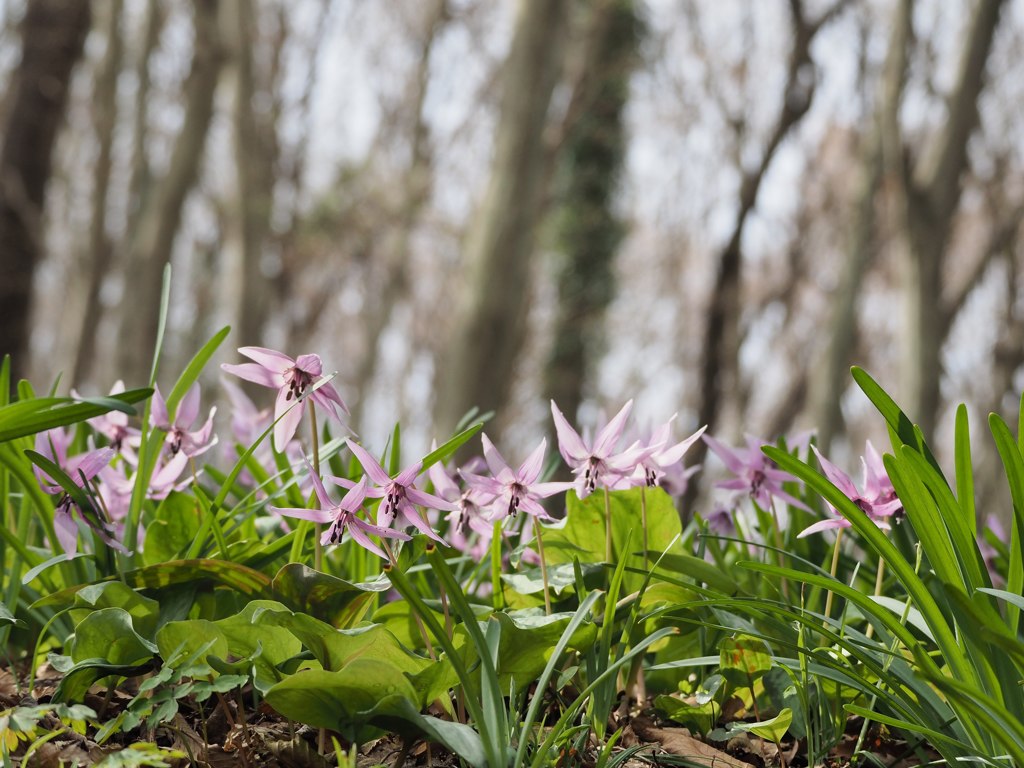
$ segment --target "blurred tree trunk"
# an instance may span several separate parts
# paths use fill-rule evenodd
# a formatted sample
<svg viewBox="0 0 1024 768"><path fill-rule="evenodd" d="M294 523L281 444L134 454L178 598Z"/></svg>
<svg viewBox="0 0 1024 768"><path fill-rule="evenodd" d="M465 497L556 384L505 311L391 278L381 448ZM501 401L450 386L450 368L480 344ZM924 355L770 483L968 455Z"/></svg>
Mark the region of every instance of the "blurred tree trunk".
<svg viewBox="0 0 1024 768"><path fill-rule="evenodd" d="M905 257L902 262L905 297L904 345L901 357L901 392L904 410L918 423L927 439L932 435L939 404L941 367L940 356L949 309L940 302L944 256L950 239L953 217L958 207L962 189L961 178L968 166L967 143L979 121L978 101L984 85L985 66L998 23L1002 0L979 0L972 6L955 83L948 97L946 121L903 180L905 192Z"/></svg>
<svg viewBox="0 0 1024 768"><path fill-rule="evenodd" d="M789 61L781 108L757 166L743 174L740 185L738 206L731 234L720 256L705 328L699 386L698 424L707 425L710 432L716 430L724 398L736 388L740 334L742 271L742 241L747 221L756 204L762 181L783 141L799 123L811 106L817 77L815 65L811 57L811 45L817 33L847 3L839 0L814 21L807 20L801 0L792 0L790 4L794 39ZM687 456L694 465L702 462L707 449L703 441L698 441ZM692 482L682 505L687 510L698 494L699 482Z"/></svg>
<svg viewBox="0 0 1024 768"><path fill-rule="evenodd" d="M165 174L145 196L130 246L131 251L126 268L126 292L123 300L118 353L118 372L128 380L137 382L147 377L156 337L163 269L171 257L185 199L197 180L208 129L213 115L214 97L222 59L218 29L216 0L198 0L194 5L194 50L191 70L184 87L185 111L182 127L176 139Z"/></svg>
<svg viewBox="0 0 1024 768"><path fill-rule="evenodd" d="M22 53L20 62L12 73L7 95L9 105L0 150L0 357L10 354L15 379L28 369L30 300L34 269L43 252L44 238L42 223L46 189L51 173L52 152L67 100L72 71L81 54L90 23L90 4L74 0L31 0L27 5L22 23Z"/></svg>
<svg viewBox="0 0 1024 768"><path fill-rule="evenodd" d="M277 161L276 126L271 115L258 115L252 107L256 86L253 68L253 51L257 45L257 33L251 0L221 0L221 28L228 59L226 74L232 93L232 136L235 170L233 195L225 221L219 280L219 300L235 332L234 339L241 345L260 345L269 289L261 267L262 255L272 210L274 171Z"/></svg>
<svg viewBox="0 0 1024 768"><path fill-rule="evenodd" d="M512 44L505 63L503 89L492 168L485 198L467 241L465 254L468 276L454 347L441 376L438 398L438 427L449 430L469 407L478 406L484 410L499 409L507 402L515 372L516 359L524 342L531 259L542 199L545 157L543 136L551 95L562 66L562 55L569 5L568 0L519 0Z"/></svg>
<svg viewBox="0 0 1024 768"><path fill-rule="evenodd" d="M104 25L106 49L94 78L93 109L93 120L98 149L95 167L91 217L89 228L89 247L84 274L87 281L84 310L79 329L79 340L73 350L72 382L81 386L88 374L95 355L96 329L101 315L100 290L110 268L112 244L106 228L108 191L112 164L112 153L117 111L117 83L122 64L124 48L121 27L123 12L123 0L110 0Z"/></svg>
<svg viewBox="0 0 1024 768"><path fill-rule="evenodd" d="M572 126L563 149L561 174L566 178L558 231L563 260L558 280L559 297L552 346L545 373L545 392L573 419L583 398L584 384L595 360L600 358L601 326L606 310L614 296L614 256L623 235L623 225L612 208L625 153L623 115L629 94L629 82L637 54L639 23L632 0L606 0L592 7L596 38L588 53L585 69L588 77L593 79L596 91Z"/></svg>
<svg viewBox="0 0 1024 768"><path fill-rule="evenodd" d="M355 377L357 402L362 405L373 381L379 359L378 348L381 337L391 318L395 306L406 297L409 288L408 267L410 240L432 188L432 154L428 124L424 110L430 74L430 61L435 42L449 17L448 0L434 0L426 13L424 30L409 102L410 127L409 134L410 157L402 185L404 190L393 229L383 246L379 260L382 266L380 278L377 282L380 292L376 299L368 303L362 314L366 340L366 353L358 364Z"/></svg>
<svg viewBox="0 0 1024 768"><path fill-rule="evenodd" d="M841 398L850 380L849 367L856 340L858 299L863 278L872 256L871 246L876 230L875 205L884 167L893 172L892 162L886 160L894 131L898 137L898 112L906 76L908 52L912 36L912 0L900 0L895 11L882 78L878 91L880 96L868 134L865 138L847 259L832 305L833 309L829 324L826 350L815 381L815 424L818 431L817 445L827 456L833 439L843 430Z"/></svg>

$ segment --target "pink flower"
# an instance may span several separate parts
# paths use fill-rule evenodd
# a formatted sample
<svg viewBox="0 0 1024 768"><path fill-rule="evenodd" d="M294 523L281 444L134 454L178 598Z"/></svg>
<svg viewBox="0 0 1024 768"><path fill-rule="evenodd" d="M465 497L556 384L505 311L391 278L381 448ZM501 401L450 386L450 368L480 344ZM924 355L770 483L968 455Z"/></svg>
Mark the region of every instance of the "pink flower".
<svg viewBox="0 0 1024 768"><path fill-rule="evenodd" d="M871 443L867 441L864 455L861 459L863 474L862 486L863 492L859 490L850 477L822 456L815 446L812 447L827 478L861 509L876 525L887 531L890 527L887 519L902 512L902 504L898 498L885 470L881 458ZM798 538L829 529L850 527L850 521L839 515L835 508L829 505L834 517L813 524L799 533Z"/></svg>
<svg viewBox="0 0 1024 768"><path fill-rule="evenodd" d="M595 439L588 444L570 425L555 403L551 401L551 409L557 432L560 453L577 477L575 485L577 494L582 500L599 486L612 487L619 478L632 473L640 460L652 452L650 448L632 448L621 453L613 452L623 433L626 420L633 404L631 399L598 433Z"/></svg>
<svg viewBox="0 0 1024 768"><path fill-rule="evenodd" d="M238 352L256 362L239 364L222 364L222 369L252 382L277 390L274 413L275 423L273 442L275 450L282 451L295 433L304 413L305 403L301 398L322 376L323 371L320 356L313 354L304 354L294 360L280 352L260 347L241 347ZM317 388L310 396L314 403L331 415L340 420L337 408L347 414L349 410L332 384L327 383ZM298 401L298 405L293 405L292 400Z"/></svg>
<svg viewBox="0 0 1024 768"><path fill-rule="evenodd" d="M445 545L444 541L416 511L415 505L443 511L451 511L454 507L448 501L423 491L414 486L414 482L422 470L422 462L418 462L406 468L392 478L368 452L352 440L347 440L348 447L356 457L374 486L367 490L366 497L383 499L377 511L377 524L383 527L389 527L397 517L426 535Z"/></svg>
<svg viewBox="0 0 1024 768"><path fill-rule="evenodd" d="M537 482L543 467L543 460L546 449L546 438L514 472L500 454L487 436L483 433L482 438L485 459L492 476L488 477L464 472L463 476L471 486L494 498L490 503L492 520L515 516L520 509L535 517L550 519L539 500L567 490L574 486L570 482Z"/></svg>
<svg viewBox="0 0 1024 768"><path fill-rule="evenodd" d="M782 483L797 481L792 475L779 469L760 451L764 441L750 435L746 436L747 448L738 449L727 446L705 433L702 438L735 476L728 480L716 483L717 487L746 492L760 508L766 510L771 506L773 497L778 498L790 505L809 511L808 507L783 489Z"/></svg>
<svg viewBox="0 0 1024 768"><path fill-rule="evenodd" d="M165 399L156 386L151 405L150 425L166 432L166 439L172 456L177 455L179 451L189 458L200 455L216 444L217 438L212 432L216 407L211 408L207 421L196 431L189 431L199 414L200 386L196 382L188 391L179 404L173 424L170 420Z"/></svg>
<svg viewBox="0 0 1024 768"><path fill-rule="evenodd" d="M310 466L310 476L322 509L312 510L306 509L270 507L271 511L285 515L324 524L330 524L321 537L321 545L339 544L346 530L359 545L384 559L388 559L387 554L369 538L368 533L381 537L404 540L411 539L407 534L387 528L373 525L357 516L367 495L367 475L349 490L340 502L334 502L330 497L322 481Z"/></svg>

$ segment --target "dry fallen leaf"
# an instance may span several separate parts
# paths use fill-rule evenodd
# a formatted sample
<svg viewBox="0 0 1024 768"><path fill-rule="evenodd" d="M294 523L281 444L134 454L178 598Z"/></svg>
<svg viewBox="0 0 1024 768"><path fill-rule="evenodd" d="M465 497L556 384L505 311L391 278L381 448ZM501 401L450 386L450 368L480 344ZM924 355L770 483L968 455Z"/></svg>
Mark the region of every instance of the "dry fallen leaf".
<svg viewBox="0 0 1024 768"><path fill-rule="evenodd" d="M632 722L633 730L644 741L657 742L666 752L686 758L693 763L711 768L750 768L750 763L741 761L718 749L689 735L687 729L677 728L660 728L645 718L635 718Z"/></svg>

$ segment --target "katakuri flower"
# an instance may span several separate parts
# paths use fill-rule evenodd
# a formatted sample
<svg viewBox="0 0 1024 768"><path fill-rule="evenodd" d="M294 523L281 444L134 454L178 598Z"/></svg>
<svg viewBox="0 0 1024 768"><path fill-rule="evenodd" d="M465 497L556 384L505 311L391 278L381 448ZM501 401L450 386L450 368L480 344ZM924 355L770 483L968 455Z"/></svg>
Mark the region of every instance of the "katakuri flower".
<svg viewBox="0 0 1024 768"><path fill-rule="evenodd" d="M706 426L702 427L696 432L678 443L669 446L671 438L671 427L675 414L670 420L653 432L646 444L651 452L640 459L634 472L634 484L643 484L649 487L661 486L668 472L681 464L684 454L701 436L706 431Z"/></svg>
<svg viewBox="0 0 1024 768"><path fill-rule="evenodd" d="M514 517L521 509L534 517L547 520L552 519L538 501L573 487L571 482L538 482L546 449L546 438L514 472L486 435L481 434L485 460L491 473L491 478L463 471L463 476L470 485L487 494L493 494L494 498L490 505L492 521L506 517Z"/></svg>
<svg viewBox="0 0 1024 768"><path fill-rule="evenodd" d="M809 511L805 504L784 490L782 486L783 482L797 482L795 477L777 467L761 450L764 441L750 435L746 435L747 449L737 449L725 445L709 435L704 434L703 439L736 477L716 483L716 487L746 492L763 511L769 509L773 498L778 498L790 505Z"/></svg>
<svg viewBox="0 0 1024 768"><path fill-rule="evenodd" d="M211 408L207 421L197 431L190 431L199 413L200 387L197 382L191 386L179 403L173 423L170 419L166 402L158 387L155 387L151 405L150 422L152 427L163 430L166 434L166 442L169 446L171 455L175 456L180 452L190 458L200 455L217 443L217 438L213 433L213 421L216 411L216 407Z"/></svg>
<svg viewBox="0 0 1024 768"><path fill-rule="evenodd" d="M334 502L329 495L321 479L310 465L309 474L322 508L313 510L308 509L269 507L271 511L284 515L329 525L321 537L321 544L325 546L340 543L346 529L354 541L367 550L385 559L389 559L386 553L369 538L369 534L384 538L403 540L410 540L410 536L402 532L374 525L360 518L358 514L367 495L368 483L366 475L347 492L340 502Z"/></svg>
<svg viewBox="0 0 1024 768"><path fill-rule="evenodd" d="M452 544L460 549L456 539L460 539L464 542L471 530L489 539L493 532L493 525L484 518L483 509L494 500L495 494L485 492L468 484L464 491L439 461L428 467L427 473L434 487L434 493L455 507L446 517L454 534Z"/></svg>
<svg viewBox="0 0 1024 768"><path fill-rule="evenodd" d="M140 431L129 426L129 415L119 410L112 410L106 413L88 420L88 424L100 434L108 438L110 446L123 455L126 460L136 463L136 457L131 448L138 445L140 438ZM123 380L117 380L108 394L114 395L126 392ZM71 396L80 400L80 394L72 388Z"/></svg>
<svg viewBox="0 0 1024 768"><path fill-rule="evenodd" d="M599 486L610 487L621 477L631 474L640 460L651 453L653 449L636 447L617 454L613 452L622 435L633 401L629 400L623 407L598 433L592 442L585 441L568 422L555 403L551 400L551 408L559 443L559 451L576 476L575 488L579 498L585 498Z"/></svg>
<svg viewBox="0 0 1024 768"><path fill-rule="evenodd" d="M447 544L417 511L414 505L441 511L451 511L455 508L452 503L417 488L414 483L422 470L422 460L400 471L393 479L365 449L349 439L347 445L362 466L365 473L374 484L366 493L368 497L382 499L377 511L376 522L380 527L390 527L397 518L442 544Z"/></svg>
<svg viewBox="0 0 1024 768"><path fill-rule="evenodd" d="M888 519L902 512L902 503L898 498L885 470L881 457L871 443L866 441L865 455L861 457L863 493L848 475L822 456L816 446L812 446L827 478L865 513L881 529L888 530L890 526ZM829 505L834 517L814 523L799 533L798 539L827 529L851 527L850 521L840 515L836 509Z"/></svg>
<svg viewBox="0 0 1024 768"><path fill-rule="evenodd" d="M322 361L317 354L304 354L294 360L280 352L260 347L241 347L238 351L255 362L239 364L222 364L222 369L249 381L277 390L274 413L276 423L274 428L273 445L276 450L283 451L289 440L293 437L304 414L305 401L300 398L318 382L323 373ZM332 384L326 382L311 392L310 399L327 413L340 420L338 409L347 414L348 408Z"/></svg>
<svg viewBox="0 0 1024 768"><path fill-rule="evenodd" d="M90 499L90 507L82 510L69 493L43 470L33 464L34 471L44 491L52 495L60 494L54 513L54 526L59 545L69 556L77 551L78 528L72 513L77 510L78 516L109 546L122 552L127 552L114 537L114 527L104 519L99 509L91 504L90 483L115 457L116 451L108 446L70 457L66 456L71 440L65 430L57 428L36 436L35 451L60 467L76 486L82 489Z"/></svg>

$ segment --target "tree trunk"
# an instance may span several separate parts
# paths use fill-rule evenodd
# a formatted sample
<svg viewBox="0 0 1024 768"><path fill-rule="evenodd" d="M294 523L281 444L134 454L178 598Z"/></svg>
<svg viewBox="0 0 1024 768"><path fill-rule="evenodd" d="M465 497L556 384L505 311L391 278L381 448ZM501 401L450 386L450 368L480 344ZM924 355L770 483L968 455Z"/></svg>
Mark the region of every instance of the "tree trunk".
<svg viewBox="0 0 1024 768"><path fill-rule="evenodd" d="M131 244L131 250L126 279L127 287L122 307L118 370L126 379L138 382L146 377L154 348L158 324L162 274L171 257L185 199L196 182L208 130L213 115L214 97L222 58L218 33L216 0L198 0L194 5L195 42L191 70L185 84L185 113L182 127L176 139L166 173L146 197Z"/></svg>
<svg viewBox="0 0 1024 768"><path fill-rule="evenodd" d="M10 104L0 151L0 357L12 355L12 374L17 378L28 369L30 300L34 270L44 250L42 222L46 189L51 173L52 152L67 100L72 70L81 55L84 41L90 26L90 4L79 0L30 0L22 24L22 54L20 63L12 73L7 96Z"/></svg>
<svg viewBox="0 0 1024 768"><path fill-rule="evenodd" d="M501 409L509 397L517 357L524 342L531 259L543 192L544 148L542 139L551 95L559 73L569 5L568 0L520 0L511 47L506 61L493 164L485 199L466 245L468 292L464 299L451 358L442 373L438 397L438 427L449 430L466 410L475 405L484 410Z"/></svg>
<svg viewBox="0 0 1024 768"><path fill-rule="evenodd" d="M968 165L967 144L979 121L978 100L983 88L985 67L998 22L1002 0L978 0L972 7L956 81L947 101L947 119L906 180L906 251L903 266L905 298L904 350L901 359L901 391L904 409L918 423L927 439L932 435L939 404L941 368L940 355L945 336L941 330L950 326L940 302L944 255L949 243L953 217L958 207L962 189L961 178Z"/></svg>
<svg viewBox="0 0 1024 768"><path fill-rule="evenodd" d="M255 88L252 53L257 39L251 0L223 0L221 20L225 47L229 52L228 80L232 91L232 132L235 174L232 205L226 218L219 277L219 299L235 332L234 337L241 345L260 345L268 288L261 267L262 254L271 216L273 175L277 155L274 124L262 119L252 110Z"/></svg>
<svg viewBox="0 0 1024 768"><path fill-rule="evenodd" d="M623 118L638 41L639 25L632 0L612 0L596 5L592 11L599 36L589 51L586 72L596 80L596 93L575 122L564 147L562 171L566 185L560 215L560 237L563 262L558 281L559 298L552 345L545 374L545 393L572 419L582 402L584 385L596 359L600 358L601 328L606 309L614 297L614 257L623 234L623 226L612 208L624 157L625 145Z"/></svg>
<svg viewBox="0 0 1024 768"><path fill-rule="evenodd" d="M378 298L368 303L362 314L366 344L365 353L356 368L355 392L360 411L374 379L379 358L378 347L397 303L405 298L409 288L408 272L409 250L411 238L422 211L429 199L432 187L432 149L430 145L429 127L424 109L429 81L430 61L435 42L449 17L448 0L435 0L426 12L425 26L409 103L410 126L408 130L411 152L403 183L404 193L400 203L393 232L383 244L379 257L381 263L380 276L376 283L380 293Z"/></svg>
<svg viewBox="0 0 1024 768"><path fill-rule="evenodd" d="M104 28L107 47L96 74L93 100L94 110L94 129L97 137L98 151L95 169L91 216L89 230L89 250L84 274L87 281L83 314L81 320L77 345L73 351L72 381L81 387L87 376L95 354L96 330L101 315L100 290L110 268L112 244L106 228L108 191L111 171L114 130L117 114L117 83L122 63L124 48L121 27L123 12L123 0L112 0L108 8Z"/></svg>

